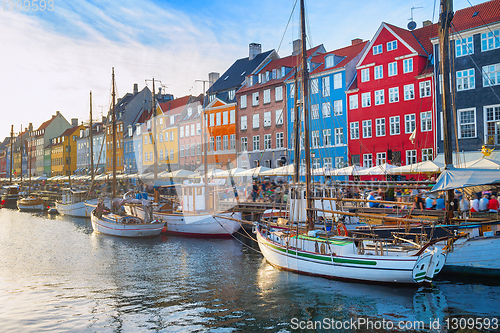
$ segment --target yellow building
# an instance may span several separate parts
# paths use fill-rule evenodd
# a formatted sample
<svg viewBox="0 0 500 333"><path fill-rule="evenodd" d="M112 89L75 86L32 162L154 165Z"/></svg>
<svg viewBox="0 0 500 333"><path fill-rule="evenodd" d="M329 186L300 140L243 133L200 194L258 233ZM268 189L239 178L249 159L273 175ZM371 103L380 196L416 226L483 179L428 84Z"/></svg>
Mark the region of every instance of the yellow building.
<svg viewBox="0 0 500 333"><path fill-rule="evenodd" d="M59 175L64 176L71 175L76 170L77 154L77 144L76 140L80 137L80 131L86 129L82 124L68 129L59 136L52 139L51 148L51 176Z"/></svg>

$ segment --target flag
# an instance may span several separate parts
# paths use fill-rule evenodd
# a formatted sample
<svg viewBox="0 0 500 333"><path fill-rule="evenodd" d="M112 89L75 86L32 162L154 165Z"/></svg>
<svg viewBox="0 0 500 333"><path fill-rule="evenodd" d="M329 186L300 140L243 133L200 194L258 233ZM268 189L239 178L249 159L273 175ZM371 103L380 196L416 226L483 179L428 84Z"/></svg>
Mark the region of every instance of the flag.
<svg viewBox="0 0 500 333"><path fill-rule="evenodd" d="M410 136L409 139L412 143L413 144L414 144L416 133L416 129L415 129Z"/></svg>

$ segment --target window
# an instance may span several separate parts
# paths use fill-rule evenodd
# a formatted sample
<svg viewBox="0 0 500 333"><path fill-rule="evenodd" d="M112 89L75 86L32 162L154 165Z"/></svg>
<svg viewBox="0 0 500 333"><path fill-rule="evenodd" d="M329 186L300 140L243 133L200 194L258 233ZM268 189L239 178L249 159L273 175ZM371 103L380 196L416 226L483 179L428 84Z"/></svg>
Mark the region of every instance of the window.
<svg viewBox="0 0 500 333"><path fill-rule="evenodd" d="M190 156L190 146L188 143L185 147L185 156L188 157Z"/></svg>
<svg viewBox="0 0 500 333"><path fill-rule="evenodd" d="M319 105L317 104L313 104L315 105L311 105L311 118L314 119L319 119Z"/></svg>
<svg viewBox="0 0 500 333"><path fill-rule="evenodd" d="M225 150L228 150L229 146L228 148L228 135L224 135L223 138L223 148L221 149Z"/></svg>
<svg viewBox="0 0 500 333"><path fill-rule="evenodd" d="M264 134L264 150L272 149L272 147L271 134Z"/></svg>
<svg viewBox="0 0 500 333"><path fill-rule="evenodd" d="M397 40L393 40L395 41L391 41L387 43L387 51L391 51L397 49Z"/></svg>
<svg viewBox="0 0 500 333"><path fill-rule="evenodd" d="M282 125L283 123L283 111L281 108L280 110L276 110L275 113L275 121L276 125Z"/></svg>
<svg viewBox="0 0 500 333"><path fill-rule="evenodd" d="M486 87L491 86L500 85L500 63L498 64L489 65L487 66L483 66L482 70L483 74L483 86Z"/></svg>
<svg viewBox="0 0 500 333"><path fill-rule="evenodd" d="M259 92L254 92L252 95L252 105L254 106L258 106L259 104Z"/></svg>
<svg viewBox="0 0 500 333"><path fill-rule="evenodd" d="M236 147L236 136L235 134L231 134L230 137L230 148L228 149L235 149Z"/></svg>
<svg viewBox="0 0 500 333"><path fill-rule="evenodd" d="M170 151L170 159L174 159L174 151L172 148Z"/></svg>
<svg viewBox="0 0 500 333"><path fill-rule="evenodd" d="M277 149L285 147L284 146L284 133L282 132L278 132L280 133L276 133L276 147Z"/></svg>
<svg viewBox="0 0 500 333"><path fill-rule="evenodd" d="M335 139L335 145L341 145L345 144L344 136L343 132L343 128L335 128L335 133L334 131Z"/></svg>
<svg viewBox="0 0 500 333"><path fill-rule="evenodd" d="M413 72L413 59L411 58L409 59L404 59L403 62L403 71L404 73L408 73Z"/></svg>
<svg viewBox="0 0 500 333"><path fill-rule="evenodd" d="M215 149L215 144L214 137L210 137L209 147L209 151L214 151Z"/></svg>
<svg viewBox="0 0 500 333"><path fill-rule="evenodd" d="M322 95L323 97L327 97L330 96L330 78L328 77L323 77L322 80Z"/></svg>
<svg viewBox="0 0 500 333"><path fill-rule="evenodd" d="M409 84L404 86L404 100L410 100L414 99L414 86L413 84Z"/></svg>
<svg viewBox="0 0 500 333"><path fill-rule="evenodd" d="M342 73L337 73L339 74L334 74L333 78L334 80L334 89L341 89L342 87Z"/></svg>
<svg viewBox="0 0 500 333"><path fill-rule="evenodd" d="M180 138L183 138L184 136L184 127L182 126L179 127L180 131L180 135L179 133Z"/></svg>
<svg viewBox="0 0 500 333"><path fill-rule="evenodd" d="M323 164L325 169L332 168L332 158L330 157L328 157L323 159Z"/></svg>
<svg viewBox="0 0 500 333"><path fill-rule="evenodd" d="M397 62L392 62L388 64L388 77L397 75Z"/></svg>
<svg viewBox="0 0 500 333"><path fill-rule="evenodd" d="M334 56L332 55L325 57L325 68L329 68L334 66Z"/></svg>
<svg viewBox="0 0 500 333"><path fill-rule="evenodd" d="M184 157L184 145L181 145L180 148L180 157Z"/></svg>
<svg viewBox="0 0 500 333"><path fill-rule="evenodd" d="M421 131L423 132L432 130L432 124L431 111L426 111L428 112L423 112L420 114L421 124Z"/></svg>
<svg viewBox="0 0 500 333"><path fill-rule="evenodd" d="M319 142L319 130L316 130L311 132L312 138L312 147L316 148L319 147L320 143Z"/></svg>
<svg viewBox="0 0 500 333"><path fill-rule="evenodd" d="M258 129L259 127L259 114L255 114L253 115L253 119L252 128L254 129Z"/></svg>
<svg viewBox="0 0 500 333"><path fill-rule="evenodd" d="M174 131L171 131L170 134L170 141L174 141Z"/></svg>
<svg viewBox="0 0 500 333"><path fill-rule="evenodd" d="M202 147L201 143L196 143L196 153L197 155L201 155L202 151ZM168 157L167 158L168 160Z"/></svg>
<svg viewBox="0 0 500 333"><path fill-rule="evenodd" d="M342 168L346 166L344 159L344 157L340 156L342 157L335 157L335 168Z"/></svg>
<svg viewBox="0 0 500 333"><path fill-rule="evenodd" d="M270 127L271 125L271 111L267 111L269 112L264 112L264 127Z"/></svg>
<svg viewBox="0 0 500 333"><path fill-rule="evenodd" d="M365 68L367 69L362 69L361 72L361 82L366 82L370 80L370 77L369 68Z"/></svg>
<svg viewBox="0 0 500 333"><path fill-rule="evenodd" d="M293 122L295 121L295 111L293 107L291 108L290 109L290 113L289 111L290 117L290 121Z"/></svg>
<svg viewBox="0 0 500 333"><path fill-rule="evenodd" d="M330 146L332 143L331 133L331 129L324 129L323 132L323 145L326 146Z"/></svg>
<svg viewBox="0 0 500 333"><path fill-rule="evenodd" d="M221 136L216 136L216 151L220 151L222 147L221 146Z"/></svg>
<svg viewBox="0 0 500 333"><path fill-rule="evenodd" d="M389 103L394 103L399 101L399 88L397 87L393 87L395 88L390 88L388 89L389 95Z"/></svg>
<svg viewBox="0 0 500 333"><path fill-rule="evenodd" d="M337 116L342 115L343 113L343 105L342 100L338 100L334 101L334 115Z"/></svg>
<svg viewBox="0 0 500 333"><path fill-rule="evenodd" d="M473 38L472 36L467 38L461 39L457 39L455 42L455 53L456 57L458 57L474 53Z"/></svg>
<svg viewBox="0 0 500 333"><path fill-rule="evenodd" d="M489 106L485 107L486 117L486 133L487 137L485 139L485 143L491 145L498 145L500 142L500 105L493 106Z"/></svg>
<svg viewBox="0 0 500 333"><path fill-rule="evenodd" d="M351 122L350 125L350 136L351 140L358 139L359 139L359 122Z"/></svg>
<svg viewBox="0 0 500 333"><path fill-rule="evenodd" d="M217 113L216 114L216 126L220 126L221 124L221 113L219 112Z"/></svg>
<svg viewBox="0 0 500 333"><path fill-rule="evenodd" d="M247 128L247 116L241 116L240 126L241 130L246 130Z"/></svg>
<svg viewBox="0 0 500 333"><path fill-rule="evenodd" d="M415 150L407 150L406 153L406 165L409 165L417 163L417 151Z"/></svg>
<svg viewBox="0 0 500 333"><path fill-rule="evenodd" d="M383 78L383 65L379 65L374 67L374 78L375 80Z"/></svg>
<svg viewBox="0 0 500 333"><path fill-rule="evenodd" d="M419 83L420 93L420 97L430 97L431 95L431 82L429 79L428 81L424 81Z"/></svg>
<svg viewBox="0 0 500 333"><path fill-rule="evenodd" d="M377 153L376 156L376 165L382 165L386 163L386 152L381 152L383 153Z"/></svg>
<svg viewBox="0 0 500 333"><path fill-rule="evenodd" d="M242 109L247 107L247 97L248 96L244 95L240 97L240 108Z"/></svg>
<svg viewBox="0 0 500 333"><path fill-rule="evenodd" d="M196 123L196 135L201 135L201 125L200 123ZM168 141L167 139L166 141Z"/></svg>
<svg viewBox="0 0 500 333"><path fill-rule="evenodd" d="M210 126L215 126L215 113L211 113L210 116Z"/></svg>
<svg viewBox="0 0 500 333"><path fill-rule="evenodd" d="M422 161L432 161L433 159L433 149L431 148L425 148L423 149L422 150Z"/></svg>
<svg viewBox="0 0 500 333"><path fill-rule="evenodd" d="M467 69L469 70L457 71L456 73L456 77L457 91L462 91L466 90L473 89L475 88L475 84L474 69Z"/></svg>
<svg viewBox="0 0 500 333"><path fill-rule="evenodd" d="M416 127L415 114L407 114L409 115L405 115L405 133L408 134L413 133Z"/></svg>
<svg viewBox="0 0 500 333"><path fill-rule="evenodd" d="M225 111L221 114L223 115L223 119L222 123L223 125L227 125L228 123L228 111Z"/></svg>
<svg viewBox="0 0 500 333"><path fill-rule="evenodd" d="M350 95L349 98L349 106L350 110L359 108L358 107L358 96L357 94L355 95Z"/></svg>
<svg viewBox="0 0 500 333"><path fill-rule="evenodd" d="M382 44L377 45L373 46L373 55L376 55L382 53Z"/></svg>
<svg viewBox="0 0 500 333"><path fill-rule="evenodd" d="M481 47L482 51L485 51L493 49L500 48L500 30L493 30L495 31L490 31L486 33L482 33L481 36Z"/></svg>
<svg viewBox="0 0 500 333"><path fill-rule="evenodd" d="M283 100L283 87L279 86L281 87L276 87L275 90L275 101L279 101Z"/></svg>
<svg viewBox="0 0 500 333"><path fill-rule="evenodd" d="M363 128L363 138L371 138L372 136L372 121L370 120L365 120L362 122Z"/></svg>
<svg viewBox="0 0 500 333"><path fill-rule="evenodd" d="M370 107L371 105L371 99L370 92L366 92L368 93L362 93L361 98L362 96L362 107Z"/></svg>
<svg viewBox="0 0 500 333"><path fill-rule="evenodd" d="M260 137L258 134L257 136L253 136L253 150L255 151L260 150Z"/></svg>
<svg viewBox="0 0 500 333"><path fill-rule="evenodd" d="M311 92L309 93L313 94L317 94L319 91L318 80L317 78L315 79L311 79L310 84L310 88Z"/></svg>
<svg viewBox="0 0 500 333"><path fill-rule="evenodd" d="M394 116L389 118L390 122L390 135L399 135L400 133L400 117L398 116Z"/></svg>
<svg viewBox="0 0 500 333"><path fill-rule="evenodd" d="M385 136L385 118L379 118L377 119L376 120L376 137Z"/></svg>
<svg viewBox="0 0 500 333"><path fill-rule="evenodd" d="M292 82L289 86L289 96L290 98L294 98L295 90L295 84L293 83Z"/></svg>
<svg viewBox="0 0 500 333"><path fill-rule="evenodd" d="M326 103L322 103L322 112L323 118L326 118L331 116L331 107L330 102L324 102Z"/></svg>
<svg viewBox="0 0 500 333"><path fill-rule="evenodd" d="M270 103L271 99L270 98L270 89L266 89L266 91L265 89L263 93L264 95L264 99L263 103L266 104Z"/></svg>
<svg viewBox="0 0 500 333"><path fill-rule="evenodd" d="M209 101L212 102L215 98L215 94L210 94L209 97Z"/></svg>
<svg viewBox="0 0 500 333"><path fill-rule="evenodd" d="M375 100L375 105L380 105L384 104L384 90L378 90L374 92Z"/></svg>
<svg viewBox="0 0 500 333"><path fill-rule="evenodd" d="M459 130L459 138L476 138L476 129L475 112L475 108L470 109L458 110Z"/></svg>
<svg viewBox="0 0 500 333"><path fill-rule="evenodd" d="M363 154L363 165L365 168L369 168L373 167L372 158L372 154Z"/></svg>
<svg viewBox="0 0 500 333"><path fill-rule="evenodd" d="M241 151L248 151L248 141L247 137L242 137L241 140Z"/></svg>
<svg viewBox="0 0 500 333"><path fill-rule="evenodd" d="M228 93L228 100L233 100L235 97L235 90L233 89L234 90L230 90Z"/></svg>
<svg viewBox="0 0 500 333"><path fill-rule="evenodd" d="M190 129L189 125L186 125L185 128L185 136L188 137L190 136Z"/></svg>

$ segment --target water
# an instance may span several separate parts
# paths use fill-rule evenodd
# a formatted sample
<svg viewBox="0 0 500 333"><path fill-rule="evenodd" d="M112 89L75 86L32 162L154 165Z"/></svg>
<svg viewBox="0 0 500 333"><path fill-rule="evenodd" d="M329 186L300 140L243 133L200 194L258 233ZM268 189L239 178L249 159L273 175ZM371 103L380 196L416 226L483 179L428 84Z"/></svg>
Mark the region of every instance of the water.
<svg viewBox="0 0 500 333"><path fill-rule="evenodd" d="M457 320L461 318L488 318L499 317L500 285L489 280L480 282L473 280L439 280L432 290L345 283L280 271L267 264L260 254L234 239L196 239L177 237L158 237L147 239L128 239L93 233L89 220L57 216L53 217L0 209L0 326L2 332L148 332L241 332L292 332L303 320L302 327L306 327L307 321L322 321L323 326L318 331L325 330L324 322L356 320L403 322L425 321L425 330L429 332L429 320ZM354 331L351 327L335 331Z"/></svg>

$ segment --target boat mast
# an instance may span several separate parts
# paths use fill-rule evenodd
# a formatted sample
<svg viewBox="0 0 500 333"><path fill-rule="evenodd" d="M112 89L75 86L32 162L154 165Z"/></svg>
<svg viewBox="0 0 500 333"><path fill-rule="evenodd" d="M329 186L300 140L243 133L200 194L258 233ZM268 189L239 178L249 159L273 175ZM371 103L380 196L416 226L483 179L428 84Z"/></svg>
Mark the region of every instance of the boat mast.
<svg viewBox="0 0 500 333"><path fill-rule="evenodd" d="M300 172L300 118L297 97L298 99L297 70L294 76L294 97L295 101L294 104L294 158L295 162L294 175L294 182L297 183L299 182Z"/></svg>
<svg viewBox="0 0 500 333"><path fill-rule="evenodd" d="M20 183L21 187L22 187L23 163L23 147L22 130L22 125L21 123L20 140Z"/></svg>
<svg viewBox="0 0 500 333"><path fill-rule="evenodd" d="M10 157L9 174L9 182L12 183L12 178L13 160L13 143L14 129L14 125L11 125L11 129L10 150Z"/></svg>
<svg viewBox="0 0 500 333"><path fill-rule="evenodd" d="M453 119L451 102L450 69L450 65L449 56L450 58L449 47L450 43L449 36L449 31L452 19L453 19L453 4L452 0L441 0L440 5L441 11L439 23L440 66L440 70L442 74L442 82L443 88L441 96L442 100L443 116L443 133L444 139L443 143L445 163L445 169L453 169L452 144L452 131ZM446 222L449 223L453 217L453 210L454 190L447 190L446 211Z"/></svg>
<svg viewBox="0 0 500 333"><path fill-rule="evenodd" d="M205 110L206 105L205 101L206 97L206 93L205 86L206 80L203 80L203 112L202 119L203 133L202 137L203 143L202 141L202 146L204 150L203 154L204 166L204 183L205 211L208 207L209 198L208 195L208 179L207 175L208 171L208 154L207 156L208 145L207 130L208 120Z"/></svg>
<svg viewBox="0 0 500 333"><path fill-rule="evenodd" d="M93 149L93 134L92 105L92 91L90 91L90 125L89 123L90 129L89 137L90 155L91 176L91 184L90 191L92 192L94 185L94 170Z"/></svg>
<svg viewBox="0 0 500 333"><path fill-rule="evenodd" d="M112 198L113 200L116 196L116 125L115 102L115 80L114 67L112 67L112 145L113 151L112 166L113 170L112 185ZM112 208L113 210L113 206L112 204Z"/></svg>
<svg viewBox="0 0 500 333"><path fill-rule="evenodd" d="M310 149L309 128L308 87L309 75L307 65L306 37L305 24L304 0L300 0L301 22L302 61L302 104L304 115L304 136L305 156L306 178L306 187L307 227L308 230L312 230L314 226L312 206L312 194L311 172ZM300 167L300 160L298 164Z"/></svg>
<svg viewBox="0 0 500 333"><path fill-rule="evenodd" d="M155 87L155 81L153 76L152 95L152 113L153 138L154 162L154 167L153 165L154 171L154 180L155 184L157 182L158 174L158 158L156 140L156 121L157 116L156 111Z"/></svg>

